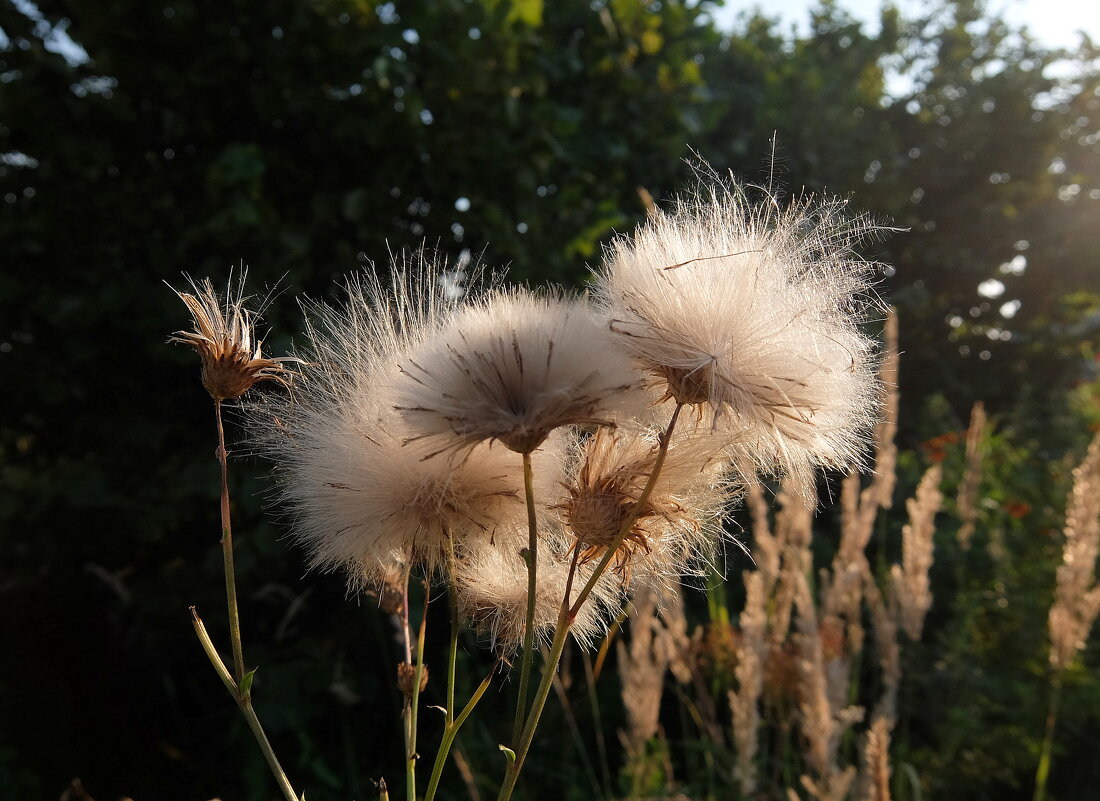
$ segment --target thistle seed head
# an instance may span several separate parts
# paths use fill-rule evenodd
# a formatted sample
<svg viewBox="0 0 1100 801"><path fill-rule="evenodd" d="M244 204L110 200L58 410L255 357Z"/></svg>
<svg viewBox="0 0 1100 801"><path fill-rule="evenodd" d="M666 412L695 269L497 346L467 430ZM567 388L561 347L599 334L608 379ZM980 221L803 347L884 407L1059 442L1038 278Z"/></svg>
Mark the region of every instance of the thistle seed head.
<svg viewBox="0 0 1100 801"><path fill-rule="evenodd" d="M694 195L682 198L668 211L655 210L633 235L614 240L596 277L594 298L608 325L668 399L712 411L712 423L732 434L731 454L740 461L749 458L758 470L783 472L810 484L815 466L842 466L858 460L877 408L879 390L874 375L873 347L859 329L874 301L869 289L872 266L854 254L854 244L877 229L866 219L845 217L842 202L803 200L781 210L775 198L765 193L757 204L742 186L706 178Z"/></svg>
<svg viewBox="0 0 1100 801"><path fill-rule="evenodd" d="M401 363L402 376L394 385L397 407L410 427L440 451L459 450L487 440L496 440L512 451L530 454L555 429L566 425L604 422L625 408L641 408L645 399L638 391L640 378L627 355L582 301L538 295L525 290L497 291L477 300L431 331Z"/></svg>

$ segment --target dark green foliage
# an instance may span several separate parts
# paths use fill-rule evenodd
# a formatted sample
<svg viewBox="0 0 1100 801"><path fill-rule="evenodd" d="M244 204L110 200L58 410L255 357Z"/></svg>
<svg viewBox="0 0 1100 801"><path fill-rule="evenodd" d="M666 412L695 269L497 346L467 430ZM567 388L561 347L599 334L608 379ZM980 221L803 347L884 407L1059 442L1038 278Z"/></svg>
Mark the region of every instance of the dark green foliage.
<svg viewBox="0 0 1100 801"><path fill-rule="evenodd" d="M1069 391L1086 377L1098 343L1097 210L1100 206L1095 49L1089 44L1073 60L1081 77L1061 87L1043 71L1055 59L966 2L952 3L913 23L887 11L876 37L828 4L816 15L811 36L791 43L766 18L750 18L733 38L714 30L705 2L446 0L434 3L44 0L37 6L0 0L0 254L0 374L4 379L0 440L0 796L53 798L77 775L98 799L270 798L268 769L193 638L186 608L195 603L218 644L225 646L213 412L190 350L163 344L169 332L189 325L184 307L162 281L181 286L180 271L217 281L243 262L256 291L278 283L265 352L284 353L299 324L293 295L327 296L335 278L425 241L455 258L464 248L519 280L580 284L613 231L628 231L645 212L640 187L661 200L689 181L688 149L761 183L851 195L853 206L904 229L870 246L868 255L898 265L881 292L901 307L904 405L913 412L940 392L939 412L903 421L906 446L960 426L972 400L983 397L1010 426L1001 444L979 532L1001 531L1006 558L987 557L988 541L944 564L928 641L911 649L902 750L936 798L1025 797L1045 708L1045 630L1067 474L1061 455L1080 440ZM368 598L345 600L341 577L308 575L264 509L264 466L238 458L231 465L246 664L256 672L254 702L289 773L310 798L368 798L383 774L397 798L402 750L394 675L399 650L390 621ZM1075 798L1095 787L1098 685L1083 669L1068 679L1052 788L1056 797ZM594 797L568 738L549 736L532 754L526 797ZM504 763L498 752L513 686L490 693L459 742L488 795ZM670 725L676 770L716 763L687 721ZM611 768L621 765L614 677L597 686ZM468 695L490 663L470 640L463 656ZM898 95L886 95L885 70L900 63L915 77ZM579 678L571 691L581 732L594 726ZM996 275L1007 287L997 301L977 296L977 283ZM58 53L53 44L64 29L88 54ZM452 765L441 798L467 797ZM1028 259L1025 273L997 272L1017 255ZM998 305L1022 299L1016 318L1000 319ZM439 736L430 711L423 714L425 743ZM430 638L428 661L442 661L443 641ZM1026 502L1033 513L1017 519L1003 509ZM552 707L544 730L566 730ZM704 773L675 777L699 790Z"/></svg>

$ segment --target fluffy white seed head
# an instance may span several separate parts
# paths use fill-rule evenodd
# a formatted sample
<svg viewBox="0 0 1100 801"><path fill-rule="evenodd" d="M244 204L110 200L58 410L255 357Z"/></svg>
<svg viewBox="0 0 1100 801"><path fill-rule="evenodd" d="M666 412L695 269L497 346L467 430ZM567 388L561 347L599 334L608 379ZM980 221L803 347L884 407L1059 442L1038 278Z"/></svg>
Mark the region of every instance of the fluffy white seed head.
<svg viewBox="0 0 1100 801"><path fill-rule="evenodd" d="M870 266L854 254L853 246L875 228L864 218L845 218L842 202L803 200L781 210L768 194L757 204L738 185L713 183L678 201L669 212L656 210L633 236L614 240L596 277L595 297L610 326L670 399L713 410L715 420L736 436L736 456L750 457L760 469L779 469L807 483L815 466L848 464L858 459L878 396L871 343L859 330L871 303L869 295Z"/></svg>
<svg viewBox="0 0 1100 801"><path fill-rule="evenodd" d="M641 407L645 397L636 391L641 379L625 350L582 301L539 295L519 289L494 291L473 302L430 332L401 364L402 376L394 385L395 400L409 427L440 451L459 450L483 441L500 440L507 448L522 453L534 451L556 427L607 420L627 406Z"/></svg>
<svg viewBox="0 0 1100 801"><path fill-rule="evenodd" d="M458 312L445 294L440 270L421 255L394 267L394 282L386 285L375 275L349 282L347 303L340 307L309 304L306 343L298 355L304 360L289 395L274 396L252 410L253 430L259 448L275 461L281 498L291 510L294 537L307 549L314 564L324 569L347 568L353 588L376 585L394 565L412 562L433 570L444 562L453 543L471 539L499 542L526 536L521 458L503 448L482 444L455 458L427 458L426 450L405 443L413 437L386 392L401 359L426 326L438 325ZM556 458L540 471L547 485L554 483Z"/></svg>
<svg viewBox="0 0 1100 801"><path fill-rule="evenodd" d="M478 632L489 640L493 648L504 653L511 653L523 646L528 592L527 568L519 548L495 547L478 541L459 557L454 583L460 612ZM542 645L549 644L557 623L569 573L569 557L561 546L561 537L543 536L540 540L535 601L534 628L535 643ZM617 584L605 573L581 607L569 632L581 646L589 646L606 631L608 616L618 610L619 596ZM574 601L592 573L589 568L579 567L573 583L570 599Z"/></svg>

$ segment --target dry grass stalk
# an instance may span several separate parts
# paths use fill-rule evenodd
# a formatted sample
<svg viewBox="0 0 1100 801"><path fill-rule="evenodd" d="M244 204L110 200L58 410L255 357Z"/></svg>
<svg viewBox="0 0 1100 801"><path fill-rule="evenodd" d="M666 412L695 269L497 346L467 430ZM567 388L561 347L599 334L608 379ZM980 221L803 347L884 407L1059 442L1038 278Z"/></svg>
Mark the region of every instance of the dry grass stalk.
<svg viewBox="0 0 1100 801"><path fill-rule="evenodd" d="M799 711L800 723L806 744L804 757L815 776L814 782L804 777L803 784L813 797L820 800L842 798L848 789L843 780L848 771L841 772L837 760L838 749L842 737L849 728L863 719L864 709L855 706L835 707L828 686L828 675L817 612L806 572L797 574L795 599L798 615L798 633L796 637L799 653L799 667L801 698ZM804 553L804 562L808 567L810 560L808 546ZM844 793L837 796L841 784L844 784Z"/></svg>
<svg viewBox="0 0 1100 801"><path fill-rule="evenodd" d="M778 577L774 583L772 606L769 631L771 643L778 645L784 641L789 633L800 581L804 581L812 569L812 557L810 553L810 546L812 539L812 511L798 500L782 490L776 498L780 508L775 517L776 539L783 544L783 556Z"/></svg>
<svg viewBox="0 0 1100 801"><path fill-rule="evenodd" d="M842 517L841 540L823 596L823 607L826 614L846 622L852 652L861 651L863 634L860 618L861 587L864 583L864 575L869 572L865 551L873 533L875 520L880 509L891 509L896 479L897 448L895 442L899 405L898 378L898 333L896 312L890 309L884 330L885 348L880 370L880 379L885 391L880 421L875 428L874 469L870 483L861 490L861 482L858 472L852 470L843 482L841 499Z"/></svg>
<svg viewBox="0 0 1100 801"><path fill-rule="evenodd" d="M966 437L966 468L958 490L956 506L962 525L957 534L958 543L963 550L969 550L971 538L974 532L977 512L977 498L981 480L984 453L982 446L987 420L983 403L978 402L973 407Z"/></svg>
<svg viewBox="0 0 1100 801"><path fill-rule="evenodd" d="M886 718L891 728L896 720L897 697L901 678L901 656L897 633L897 609L889 606L883 597L874 578L868 572L865 577L863 592L866 602L871 614L872 630L882 676L883 688L882 694L873 712L873 719Z"/></svg>
<svg viewBox="0 0 1100 801"><path fill-rule="evenodd" d="M763 666L768 654L768 646L766 641L767 615L764 577L760 571L746 571L743 575L746 591L746 602L739 619L741 636L735 649L737 689L728 692L736 757L733 775L743 795L748 796L756 791L756 775L755 760L758 743L757 737L760 717L758 707L763 685Z"/></svg>
<svg viewBox="0 0 1100 801"><path fill-rule="evenodd" d="M622 696L627 719L627 728L621 735L628 752L633 756L644 753L645 743L658 732L659 724L659 713L665 673L672 658L671 637L666 634L658 615L658 600L656 591L647 586L638 590L630 616L630 644L626 647L621 641L617 644L618 654L618 667L622 688Z"/></svg>
<svg viewBox="0 0 1100 801"><path fill-rule="evenodd" d="M842 771L838 772L827 778L816 781L808 776L802 776L800 780L803 786L815 801L846 801L852 784L856 776L856 771L854 767L849 767Z"/></svg>
<svg viewBox="0 0 1100 801"><path fill-rule="evenodd" d="M783 544L772 532L769 520L769 505L759 482L749 482L746 492L746 504L751 514L753 547L752 552L753 561L765 584L765 595L770 595L779 575Z"/></svg>
<svg viewBox="0 0 1100 801"><path fill-rule="evenodd" d="M891 769L889 757L892 724L887 718L875 718L867 732L862 749L863 765L858 784L857 797L862 801L891 801L890 785Z"/></svg>
<svg viewBox="0 0 1100 801"><path fill-rule="evenodd" d="M1074 471L1074 484L1067 501L1063 562L1058 568L1055 600L1048 615L1051 640L1050 664L1057 673L1063 671L1083 647L1100 609L1100 584L1096 583L1095 569L1100 543L1100 434L1096 434L1083 461Z"/></svg>
<svg viewBox="0 0 1100 801"><path fill-rule="evenodd" d="M902 625L911 641L919 641L926 614L932 603L929 574L933 559L934 537L935 530L934 519L942 504L942 494L939 488L942 477L941 465L935 464L926 471L917 488L915 497L907 500L906 505L909 521L903 528L903 560L901 565L894 565L891 571L892 585Z"/></svg>

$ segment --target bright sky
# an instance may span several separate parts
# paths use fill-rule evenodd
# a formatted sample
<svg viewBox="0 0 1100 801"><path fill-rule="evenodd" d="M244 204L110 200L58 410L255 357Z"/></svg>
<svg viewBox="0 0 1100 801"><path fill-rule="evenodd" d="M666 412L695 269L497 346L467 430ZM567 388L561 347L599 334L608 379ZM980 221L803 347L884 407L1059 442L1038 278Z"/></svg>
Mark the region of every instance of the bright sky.
<svg viewBox="0 0 1100 801"><path fill-rule="evenodd" d="M987 7L989 11L999 13L1014 27L1026 27L1039 42L1049 47L1073 47L1078 41L1077 31L1084 30L1095 42L1100 43L1100 3L1095 0L989 0ZM715 15L723 28L731 27L738 14L755 6L762 8L769 17L781 17L785 28L795 23L803 34L807 31L810 9L820 4L815 0L726 0L726 6ZM879 11L885 0L838 0L838 5L858 19L867 21L871 30L876 30ZM928 5L918 0L893 0L904 16L910 16Z"/></svg>

